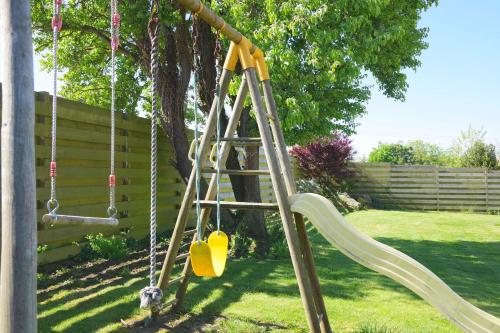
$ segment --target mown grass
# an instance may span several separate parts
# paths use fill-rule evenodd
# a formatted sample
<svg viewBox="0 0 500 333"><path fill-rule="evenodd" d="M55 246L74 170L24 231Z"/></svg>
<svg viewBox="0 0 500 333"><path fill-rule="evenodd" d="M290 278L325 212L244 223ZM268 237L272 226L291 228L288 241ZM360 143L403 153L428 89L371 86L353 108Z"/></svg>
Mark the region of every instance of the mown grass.
<svg viewBox="0 0 500 333"><path fill-rule="evenodd" d="M498 317L500 312L500 217L484 215L457 213L380 211L371 210L349 214L348 220L369 235L408 254L430 268L457 292L471 302ZM292 266L289 260L271 260L242 259L229 261L224 277L217 279L193 278L185 303L186 312L168 318L156 331L190 332L194 331L215 332L306 332L307 328ZM355 263L333 248L314 231L309 230L329 317L335 332L372 333L415 332L460 332L457 328L414 294L390 280ZM147 284L147 261L135 258L125 266L106 266L97 273L82 274L82 268L71 269L49 287L39 292L39 328L41 332L101 332L124 331L119 320L138 315L138 291ZM71 278L78 271L78 278Z"/></svg>

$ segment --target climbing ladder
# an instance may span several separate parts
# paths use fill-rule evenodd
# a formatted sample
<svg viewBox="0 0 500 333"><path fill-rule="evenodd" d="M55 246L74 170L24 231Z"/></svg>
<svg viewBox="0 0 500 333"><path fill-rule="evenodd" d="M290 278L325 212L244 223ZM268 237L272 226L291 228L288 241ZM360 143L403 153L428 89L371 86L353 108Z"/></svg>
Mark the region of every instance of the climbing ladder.
<svg viewBox="0 0 500 333"><path fill-rule="evenodd" d="M212 208L216 208L216 172L205 165L210 153L216 126L218 97L223 102L238 61L243 69L243 77L233 107L233 111L223 138L221 148L221 165L225 166L231 146L259 145L263 146L269 170L221 170L221 173L245 176L252 176L266 174L270 175L277 203L243 202L221 202L221 208L230 209L251 209L276 210L280 213L308 324L311 332L331 332L310 245L304 224L303 215L291 213L288 197L296 193L296 189L291 166L279 121L267 67L262 51L205 6L199 0L179 1L232 40L220 79L220 94L213 101L203 135L200 141L198 150L202 166L203 173L212 173L205 199L201 201L201 225L203 234L208 222ZM167 287L177 284L175 296L165 302L164 307L171 306L174 310L182 304L192 272L189 254L186 246L182 245L188 236L190 241L196 241L197 229L186 230L189 215L194 203L195 195L196 171L193 167L186 189L158 283L158 287L165 291ZM260 134L260 138L243 138L234 136L248 93L250 95ZM175 278L171 277L174 265L184 263L181 275Z"/></svg>

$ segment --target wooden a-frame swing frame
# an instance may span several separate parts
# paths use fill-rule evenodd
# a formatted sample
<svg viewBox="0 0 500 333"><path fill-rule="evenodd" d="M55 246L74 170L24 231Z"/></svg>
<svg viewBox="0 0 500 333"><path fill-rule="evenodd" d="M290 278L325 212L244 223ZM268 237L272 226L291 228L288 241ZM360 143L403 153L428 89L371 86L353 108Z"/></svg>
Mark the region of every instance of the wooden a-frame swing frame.
<svg viewBox="0 0 500 333"><path fill-rule="evenodd" d="M234 202L222 202L220 207L238 209L275 209L280 213L310 332L331 332L311 249L302 215L291 211L288 197L296 193L296 187L272 91L269 73L263 52L240 33L198 0L179 0L179 3L219 31L231 41L220 80L220 99L224 100L238 61L243 69L243 78L233 108L233 112L222 140L221 153L221 165L225 165L231 145L255 144L255 138L233 138L242 112L245 98L250 95L260 134L261 143L264 149L277 204ZM179 307L183 301L192 272L189 254L179 254L182 241L185 236L193 235L193 241L197 239L195 230L186 230L189 212L192 208L195 195L196 172L193 167L186 189L158 283L158 287L164 290L170 285L179 283L175 297L163 304L166 306ZM218 100L216 96L212 104L198 150L202 165L209 155L211 147L211 139L215 132ZM205 198L202 202L201 223L203 231L207 225L212 208L215 207L216 183L216 175L213 173ZM186 260L181 276L170 280L174 264L181 260ZM242 170L220 170L227 174L235 173L242 174ZM257 170L249 170L247 175L255 175ZM152 312L153 317L158 313Z"/></svg>

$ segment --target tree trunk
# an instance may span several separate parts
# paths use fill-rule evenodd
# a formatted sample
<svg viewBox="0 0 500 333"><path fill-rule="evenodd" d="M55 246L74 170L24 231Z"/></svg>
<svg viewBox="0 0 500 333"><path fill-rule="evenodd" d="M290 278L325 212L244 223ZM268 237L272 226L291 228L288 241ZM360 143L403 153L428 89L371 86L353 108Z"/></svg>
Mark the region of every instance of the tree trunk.
<svg viewBox="0 0 500 333"><path fill-rule="evenodd" d="M267 230L263 211L257 210L255 211L246 211L242 219L246 225L248 236L254 239L256 243L256 253L263 257L267 255L270 246L269 241L269 236ZM261 202L260 184L258 176L245 176L235 180L233 184L233 190L238 201L257 202ZM259 169L260 165L259 147L249 146L245 148L245 168L248 170L254 170ZM244 108L238 129L238 135L242 137L250 136L250 132L255 132L256 124L252 124L252 120L249 116L250 112L250 108Z"/></svg>

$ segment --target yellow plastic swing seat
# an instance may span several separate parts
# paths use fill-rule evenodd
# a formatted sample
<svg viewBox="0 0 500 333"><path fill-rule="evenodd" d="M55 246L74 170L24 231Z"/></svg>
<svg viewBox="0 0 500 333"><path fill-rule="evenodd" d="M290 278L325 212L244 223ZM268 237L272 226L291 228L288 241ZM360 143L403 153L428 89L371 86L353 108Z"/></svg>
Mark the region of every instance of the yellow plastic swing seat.
<svg viewBox="0 0 500 333"><path fill-rule="evenodd" d="M226 264L228 248L228 237L223 231L213 231L208 238L208 242L202 241L196 241L191 244L189 252L190 254L192 267L196 276L205 277L220 277L223 273Z"/></svg>

